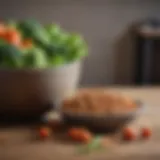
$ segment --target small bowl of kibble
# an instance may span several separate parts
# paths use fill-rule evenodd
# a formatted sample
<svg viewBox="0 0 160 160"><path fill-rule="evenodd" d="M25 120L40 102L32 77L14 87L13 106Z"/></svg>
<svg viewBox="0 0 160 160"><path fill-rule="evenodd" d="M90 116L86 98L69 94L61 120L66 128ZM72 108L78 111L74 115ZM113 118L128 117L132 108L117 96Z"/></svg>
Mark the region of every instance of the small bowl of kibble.
<svg viewBox="0 0 160 160"><path fill-rule="evenodd" d="M61 112L63 120L66 124L73 126L85 126L89 128L93 129L97 131L116 131L123 127L127 124L133 120L140 114L143 107L143 104L139 101L133 100L133 99L118 93L114 93L105 91L98 91L86 90L88 91L78 93L75 95L63 101L62 108Z"/></svg>

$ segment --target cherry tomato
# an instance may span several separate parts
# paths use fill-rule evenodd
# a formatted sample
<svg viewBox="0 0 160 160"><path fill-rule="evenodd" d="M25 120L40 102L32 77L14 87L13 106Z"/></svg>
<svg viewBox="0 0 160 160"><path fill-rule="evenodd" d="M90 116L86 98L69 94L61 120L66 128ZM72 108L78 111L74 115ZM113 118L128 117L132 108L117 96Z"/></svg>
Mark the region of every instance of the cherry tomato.
<svg viewBox="0 0 160 160"><path fill-rule="evenodd" d="M141 137L145 139L148 139L152 134L151 130L148 128L142 128L141 133Z"/></svg>
<svg viewBox="0 0 160 160"><path fill-rule="evenodd" d="M73 140L86 143L90 142L92 138L92 135L89 131L82 128L71 128L68 132L68 134Z"/></svg>
<svg viewBox="0 0 160 160"><path fill-rule="evenodd" d="M123 131L123 139L129 141L135 140L136 139L136 135L134 131L133 130L129 128L125 128Z"/></svg>
<svg viewBox="0 0 160 160"><path fill-rule="evenodd" d="M79 138L79 134L80 136L79 131L79 129L77 128L72 128L68 131L68 135L74 140L78 140Z"/></svg>
<svg viewBox="0 0 160 160"><path fill-rule="evenodd" d="M39 134L41 138L45 138L49 137L51 133L50 129L46 127L42 127L41 129L40 127Z"/></svg>
<svg viewBox="0 0 160 160"><path fill-rule="evenodd" d="M89 143L92 139L92 135L88 132L82 132L84 133L80 136L80 140L85 143Z"/></svg>

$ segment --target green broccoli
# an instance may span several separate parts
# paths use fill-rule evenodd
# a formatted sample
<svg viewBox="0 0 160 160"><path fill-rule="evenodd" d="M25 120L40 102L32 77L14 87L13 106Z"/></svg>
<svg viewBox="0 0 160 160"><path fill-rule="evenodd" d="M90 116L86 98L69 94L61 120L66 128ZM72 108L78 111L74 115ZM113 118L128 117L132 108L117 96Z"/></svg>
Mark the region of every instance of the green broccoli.
<svg viewBox="0 0 160 160"><path fill-rule="evenodd" d="M68 38L65 45L67 50L67 55L66 57L67 61L71 62L72 61L82 58L87 55L88 51L87 46L85 42L81 36L77 34L71 34Z"/></svg>
<svg viewBox="0 0 160 160"><path fill-rule="evenodd" d="M59 36L61 32L61 29L59 25L55 24L50 24L46 26L45 27L46 31L47 31L50 36L50 37L55 36Z"/></svg>
<svg viewBox="0 0 160 160"><path fill-rule="evenodd" d="M44 45L49 44L50 40L49 41L49 36L46 31L44 27L41 24L34 20L28 20L20 22L18 27L22 33L22 34L24 37L25 38L31 38L39 45L46 46Z"/></svg>
<svg viewBox="0 0 160 160"><path fill-rule="evenodd" d="M50 66L52 67L53 66L57 66L62 65L66 63L65 57L61 55L58 55L57 53L57 55L50 59Z"/></svg>
<svg viewBox="0 0 160 160"><path fill-rule="evenodd" d="M46 68L48 65L47 59L45 55L45 53L42 49L34 47L35 48L33 48L30 50L27 51L29 52L25 54L24 57L23 67L34 68Z"/></svg>
<svg viewBox="0 0 160 160"><path fill-rule="evenodd" d="M69 63L82 58L82 57L86 56L87 52L87 46L85 42L81 36L77 34L72 34L68 33L63 30L59 26L55 24L51 24L47 26L42 25L36 21L31 19L18 22L20 21L17 22L13 20L9 20L5 23L8 27L12 28L16 28L22 35L22 41L27 38L32 39L33 45L33 47L29 48L18 48L9 44L4 40L0 40L0 66L2 67L19 68L23 67L30 68L44 68L53 66L62 65L66 63Z"/></svg>
<svg viewBox="0 0 160 160"><path fill-rule="evenodd" d="M22 65L22 55L20 50L14 46L1 41L0 46L0 63L2 67L13 68L20 68Z"/></svg>

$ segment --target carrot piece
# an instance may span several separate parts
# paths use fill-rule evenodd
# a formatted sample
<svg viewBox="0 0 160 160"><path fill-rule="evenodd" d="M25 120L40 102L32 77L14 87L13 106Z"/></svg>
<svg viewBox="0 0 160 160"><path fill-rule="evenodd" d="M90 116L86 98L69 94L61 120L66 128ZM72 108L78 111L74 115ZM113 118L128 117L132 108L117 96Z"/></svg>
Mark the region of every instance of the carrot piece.
<svg viewBox="0 0 160 160"><path fill-rule="evenodd" d="M9 29L5 32L4 39L11 44L15 45L15 46L19 47L21 43L21 36L19 32L14 29Z"/></svg>
<svg viewBox="0 0 160 160"><path fill-rule="evenodd" d="M26 40L22 41L22 48L28 48L32 47L33 43L31 39L24 39Z"/></svg>

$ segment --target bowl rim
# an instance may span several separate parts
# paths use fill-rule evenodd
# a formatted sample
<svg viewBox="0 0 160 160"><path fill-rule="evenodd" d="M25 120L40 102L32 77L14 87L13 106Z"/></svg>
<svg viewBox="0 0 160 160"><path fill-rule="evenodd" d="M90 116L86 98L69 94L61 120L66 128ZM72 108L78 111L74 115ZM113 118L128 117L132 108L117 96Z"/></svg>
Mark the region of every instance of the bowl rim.
<svg viewBox="0 0 160 160"><path fill-rule="evenodd" d="M80 113L75 113L68 111L61 111L61 115L63 116L67 116L80 118L118 118L135 115L141 114L144 110L145 106L143 102L139 100L135 100L136 104L137 104L137 108L134 110L125 112L117 113L111 113L105 114L107 113L102 114L102 113L97 114L96 112L96 114Z"/></svg>
<svg viewBox="0 0 160 160"><path fill-rule="evenodd" d="M71 67L75 65L81 65L82 62L83 64L83 59L77 59L79 60L75 60L71 62L65 63L61 65L53 66L55 65L43 68L37 68L39 67L33 68L24 68L26 67L22 68L14 68L0 67L0 72L8 72L13 73L20 72L24 72L28 73L29 72L34 72L32 73L37 72L51 71L56 70L61 70Z"/></svg>

